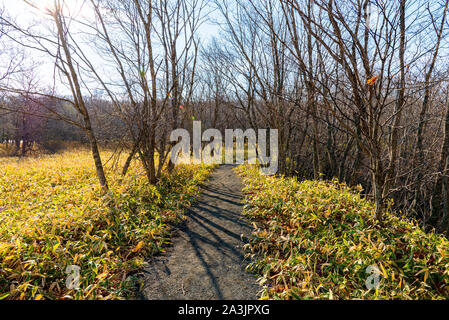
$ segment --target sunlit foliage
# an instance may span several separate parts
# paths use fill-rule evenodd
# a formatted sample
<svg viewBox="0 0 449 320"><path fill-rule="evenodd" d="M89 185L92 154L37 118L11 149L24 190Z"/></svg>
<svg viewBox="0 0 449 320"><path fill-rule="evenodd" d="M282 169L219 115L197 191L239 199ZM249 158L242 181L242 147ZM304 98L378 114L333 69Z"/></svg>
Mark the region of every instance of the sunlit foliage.
<svg viewBox="0 0 449 320"><path fill-rule="evenodd" d="M144 172L136 160L125 179L120 176L120 170L110 168L107 173L111 191L106 195L102 195L96 176L90 153L86 150L73 150L62 154L18 160L14 158L0 158L0 299L113 299L126 296L130 289L125 280L130 272L142 267L144 257L161 250L169 242L170 224L180 222L183 218L183 210L199 194L199 186L210 174L212 167L200 166L179 166L171 175L165 174L156 186L148 184ZM71 265L80 266L80 290L69 290L66 286L66 268ZM112 156L112 152L104 152L103 157L107 160Z"/></svg>
<svg viewBox="0 0 449 320"><path fill-rule="evenodd" d="M447 299L449 295L449 241L444 237L431 233L427 234L416 224L387 213L382 226L374 223L374 204L360 196L359 191L351 189L337 181L306 181L300 182L293 178L261 176L257 168L250 166L241 166L237 170L244 180L245 205L245 215L251 219L255 228L248 247L253 260L249 268L261 275L260 280L264 287L262 299ZM378 289L367 290L367 267L376 265L380 274L380 285Z"/></svg>

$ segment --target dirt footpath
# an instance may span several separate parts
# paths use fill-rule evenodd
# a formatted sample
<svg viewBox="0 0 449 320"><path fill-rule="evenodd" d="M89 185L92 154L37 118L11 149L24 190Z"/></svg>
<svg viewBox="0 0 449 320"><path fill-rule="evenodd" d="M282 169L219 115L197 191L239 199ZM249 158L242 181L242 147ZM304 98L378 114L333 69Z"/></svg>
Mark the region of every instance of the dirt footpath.
<svg viewBox="0 0 449 320"><path fill-rule="evenodd" d="M242 185L239 177L232 171L233 167L224 165L215 171L211 179L204 187L204 191L196 205L189 209L186 214L188 221L173 235L173 244L165 254L152 257L143 271L144 286L141 293L142 298L153 300L227 300L231 299L248 300L258 299L257 293L260 289L255 276L245 271L248 262L244 258L243 245L251 231L251 227L243 218L241 214Z"/></svg>

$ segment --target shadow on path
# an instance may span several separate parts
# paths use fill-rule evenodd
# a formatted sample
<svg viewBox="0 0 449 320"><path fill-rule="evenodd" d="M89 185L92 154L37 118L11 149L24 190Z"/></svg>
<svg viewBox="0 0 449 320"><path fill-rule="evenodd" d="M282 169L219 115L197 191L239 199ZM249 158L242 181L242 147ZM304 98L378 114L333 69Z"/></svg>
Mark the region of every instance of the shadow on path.
<svg viewBox="0 0 449 320"><path fill-rule="evenodd" d="M245 268L248 263L244 258L243 246L251 231L249 224L241 217L242 207L242 186L240 180L232 170L233 166L221 166L213 175L210 181L203 187L204 191L199 199L198 204L189 209L186 215L189 219L177 232L173 238L173 244L165 254L153 257L148 262L148 266L143 270L144 284L141 294L143 298L154 300L228 300L232 299L243 300L255 300L260 289L253 274L246 272Z"/></svg>

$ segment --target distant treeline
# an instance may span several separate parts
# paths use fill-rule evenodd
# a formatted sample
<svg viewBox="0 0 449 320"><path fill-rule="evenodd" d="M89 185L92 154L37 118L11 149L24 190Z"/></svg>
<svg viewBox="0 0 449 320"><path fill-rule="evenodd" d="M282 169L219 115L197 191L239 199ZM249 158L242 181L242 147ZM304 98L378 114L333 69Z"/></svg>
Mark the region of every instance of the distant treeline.
<svg viewBox="0 0 449 320"><path fill-rule="evenodd" d="M7 148L9 155L20 156L26 156L37 147L42 150L55 153L63 145L59 142L78 142L84 144L89 142L82 128L67 121L62 121L58 115L63 115L68 119L73 119L76 124L77 116L72 107L62 100L30 95L26 97L18 96L8 96L2 99L2 105L4 109L0 113L0 142ZM123 139L124 126L121 120L114 116L111 104L101 99L91 99L88 104L88 108L92 116L92 122L97 138L101 144L115 143Z"/></svg>

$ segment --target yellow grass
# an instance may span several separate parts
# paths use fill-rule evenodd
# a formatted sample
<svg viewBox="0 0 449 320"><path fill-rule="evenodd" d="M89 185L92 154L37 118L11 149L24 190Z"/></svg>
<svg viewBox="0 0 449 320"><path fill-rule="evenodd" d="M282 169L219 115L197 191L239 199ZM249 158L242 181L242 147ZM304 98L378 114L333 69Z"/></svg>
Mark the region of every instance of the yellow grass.
<svg viewBox="0 0 449 320"><path fill-rule="evenodd" d="M168 222L175 222L182 218L182 208L189 205L199 191L199 184L211 173L212 167L181 166L171 176L165 174L157 186L149 185L138 161L134 162L127 177L121 181L120 166L111 169L111 160L106 170L111 190L108 195L102 196L89 150L76 149L59 154L19 160L15 158L0 158L0 299L113 299L126 295L128 289L122 281L128 272L141 267L143 257L159 250L168 242L169 236ZM66 268L71 265L80 266L80 283L78 291L66 287ZM112 152L106 151L102 153L104 162L112 157ZM124 157L118 161L123 164Z"/></svg>

